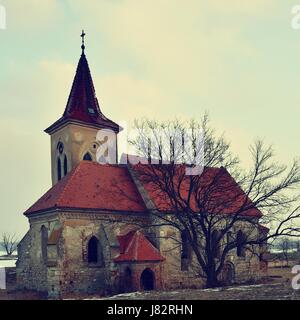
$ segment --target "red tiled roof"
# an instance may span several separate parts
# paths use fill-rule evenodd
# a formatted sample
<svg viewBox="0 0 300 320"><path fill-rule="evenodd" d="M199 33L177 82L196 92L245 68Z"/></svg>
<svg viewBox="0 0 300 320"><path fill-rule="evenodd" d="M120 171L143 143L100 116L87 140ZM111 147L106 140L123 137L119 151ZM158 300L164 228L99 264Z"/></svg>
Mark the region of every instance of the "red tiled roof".
<svg viewBox="0 0 300 320"><path fill-rule="evenodd" d="M31 207L25 213L24 215L56 208L118 211L125 212L147 212L146 206L128 170L128 166L122 166L102 165L95 162L83 161L65 177L55 185ZM195 212L205 212L213 214L235 214L241 207L245 201L251 205L251 201L231 176L224 168L205 168L200 178L202 189L200 195L203 207L199 209L194 199L191 204ZM166 211L170 212L174 211L169 198L150 181L145 180L143 176L147 169L147 165L139 165L131 166L137 173L138 177L157 210L164 212ZM262 214L257 208L252 208L242 212L242 215L261 218ZM180 192L183 199L187 196L187 184L183 183ZM184 170L185 166L179 165L177 170ZM212 182L218 174L220 176L216 182ZM207 193L209 198L204 199Z"/></svg>
<svg viewBox="0 0 300 320"><path fill-rule="evenodd" d="M90 209L132 212L145 212L146 208L140 195L126 167L122 166L102 165L95 162L87 161L81 161L79 165L41 197L38 201L25 212L26 215L36 212L54 208Z"/></svg>
<svg viewBox="0 0 300 320"><path fill-rule="evenodd" d="M219 213L224 214L234 214L243 207L244 203L247 203L248 210L242 210L242 215L246 216L261 217L262 213L256 208L251 207L252 205L251 201L225 168L216 168L206 167L200 177L199 197L200 201L203 206L202 211L213 214ZM158 187L149 178L153 180L155 176L159 177L160 173L158 172L155 174L151 173L147 174L150 167L144 164L132 165L133 170L137 173L139 179L157 209L161 211L174 211L169 197ZM186 200L187 199L188 191L190 185L188 181L188 175L181 185L180 192L181 197ZM183 165L177 165L175 176L181 177L184 173L183 171L186 167ZM191 203L192 209L196 212L201 211L194 197L192 197ZM176 186L179 184L175 182Z"/></svg>
<svg viewBox="0 0 300 320"><path fill-rule="evenodd" d="M65 111L62 117L44 131L49 134L69 121L74 121L79 123L92 125L101 128L107 128L119 133L119 126L114 122L103 115L100 109L98 101L95 92L95 90L88 63L85 54L83 53L80 58L77 68L76 73Z"/></svg>
<svg viewBox="0 0 300 320"><path fill-rule="evenodd" d="M118 236L118 240L120 245L120 253L124 253L125 252L127 247L133 236L136 231L136 230L128 232L126 235L124 235Z"/></svg>
<svg viewBox="0 0 300 320"><path fill-rule="evenodd" d="M160 253L158 249L154 247L148 239L140 231L132 232L132 231L127 234L119 237L118 238L120 245L120 255L113 260L116 262L131 262L152 261L162 261L165 259Z"/></svg>

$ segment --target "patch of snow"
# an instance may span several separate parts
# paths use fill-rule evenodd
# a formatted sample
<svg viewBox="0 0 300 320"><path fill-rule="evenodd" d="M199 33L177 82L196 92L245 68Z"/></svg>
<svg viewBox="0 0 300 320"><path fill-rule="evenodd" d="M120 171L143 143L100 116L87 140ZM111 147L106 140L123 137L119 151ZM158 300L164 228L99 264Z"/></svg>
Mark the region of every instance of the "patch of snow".
<svg viewBox="0 0 300 320"><path fill-rule="evenodd" d="M205 292L212 292L224 290L224 288L220 287L218 288L209 288L200 290L202 293L202 291Z"/></svg>
<svg viewBox="0 0 300 320"><path fill-rule="evenodd" d="M132 292L128 293L124 293L116 295L110 297L96 298L98 297L92 298L88 298L84 300L101 300L105 299L105 300L109 299L122 298L126 297L131 298L138 297L136 296L148 294L147 292Z"/></svg>
<svg viewBox="0 0 300 320"><path fill-rule="evenodd" d="M226 291L235 290L251 290L253 288L258 288L264 286L263 284L258 284L260 285L255 285L241 286L233 287L225 288Z"/></svg>
<svg viewBox="0 0 300 320"><path fill-rule="evenodd" d="M181 292L175 291L147 291L143 292L139 291L135 291L137 292L124 293L108 297L94 297L84 299L86 300L105 300L123 298L135 298L140 296L147 297L147 296L157 292L160 295L165 295L163 294L172 295L176 295L180 293Z"/></svg>
<svg viewBox="0 0 300 320"><path fill-rule="evenodd" d="M0 267L15 267L16 265L16 260L0 260Z"/></svg>

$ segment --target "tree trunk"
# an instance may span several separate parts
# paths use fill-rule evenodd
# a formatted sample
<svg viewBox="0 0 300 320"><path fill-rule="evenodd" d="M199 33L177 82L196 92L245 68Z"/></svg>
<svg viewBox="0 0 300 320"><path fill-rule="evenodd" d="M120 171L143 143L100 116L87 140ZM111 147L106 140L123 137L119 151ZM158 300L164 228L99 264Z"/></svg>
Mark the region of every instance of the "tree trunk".
<svg viewBox="0 0 300 320"><path fill-rule="evenodd" d="M214 288L220 286L220 284L218 280L217 275L215 270L212 270L214 271L210 271L207 275L206 286L208 288Z"/></svg>

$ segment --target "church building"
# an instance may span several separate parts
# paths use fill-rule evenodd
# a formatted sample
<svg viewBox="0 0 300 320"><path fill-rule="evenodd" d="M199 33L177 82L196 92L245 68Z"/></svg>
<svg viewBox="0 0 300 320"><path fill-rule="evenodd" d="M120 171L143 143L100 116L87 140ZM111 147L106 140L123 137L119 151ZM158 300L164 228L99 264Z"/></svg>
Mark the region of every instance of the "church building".
<svg viewBox="0 0 300 320"><path fill-rule="evenodd" d="M120 129L119 125L105 116L96 96L93 82L85 52L84 33L82 33L82 52L63 116L45 130L51 140L51 165L52 187L24 213L29 222L29 230L18 246L17 279L18 287L48 293L49 297L62 297L72 293L95 294L106 295L139 290L169 290L179 288L201 288L204 284L193 265L193 255L189 252L185 252L187 247L184 243L180 246L173 244L173 239L182 236L169 226L153 226L150 210L154 208L159 209L160 203L139 179L133 166L118 163L117 142ZM258 256L231 254L225 267L227 283L239 282L258 278L261 274L261 264ZM106 130L110 140L115 144L115 152L109 154L111 164L102 165L97 162L97 151L101 144L97 136L98 130ZM256 208L250 214L258 218L262 215ZM228 172L228 180L233 179Z"/></svg>

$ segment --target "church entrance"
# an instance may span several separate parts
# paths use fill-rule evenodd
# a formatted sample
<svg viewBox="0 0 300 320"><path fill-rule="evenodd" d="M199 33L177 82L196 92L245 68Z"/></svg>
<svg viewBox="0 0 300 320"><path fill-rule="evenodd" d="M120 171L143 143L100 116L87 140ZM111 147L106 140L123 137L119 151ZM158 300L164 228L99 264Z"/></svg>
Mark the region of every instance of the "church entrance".
<svg viewBox="0 0 300 320"><path fill-rule="evenodd" d="M147 268L142 272L140 281L141 283L141 289L147 291L154 290L155 277L153 271Z"/></svg>

